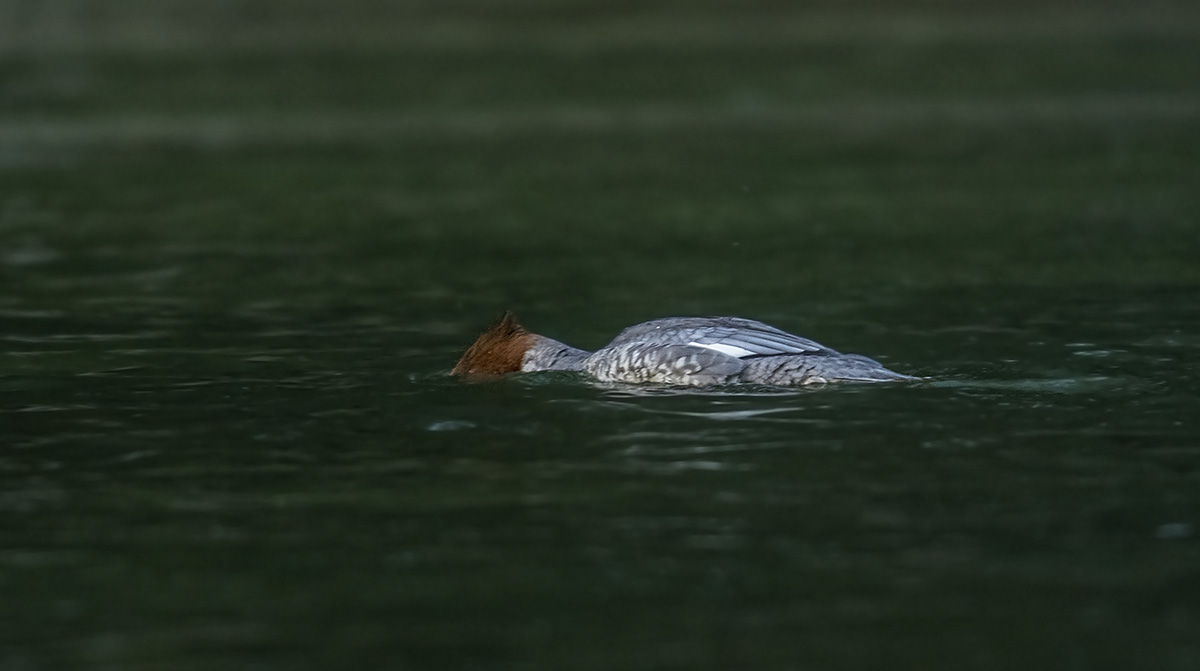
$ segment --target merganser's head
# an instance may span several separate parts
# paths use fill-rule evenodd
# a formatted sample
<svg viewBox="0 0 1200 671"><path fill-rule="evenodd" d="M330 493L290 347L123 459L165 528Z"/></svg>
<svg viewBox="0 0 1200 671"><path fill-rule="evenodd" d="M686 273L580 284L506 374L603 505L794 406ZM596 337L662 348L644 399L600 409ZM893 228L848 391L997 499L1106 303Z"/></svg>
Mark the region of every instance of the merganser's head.
<svg viewBox="0 0 1200 671"><path fill-rule="evenodd" d="M538 336L527 331L518 323L511 312L506 311L499 320L480 336L464 353L451 372L455 375L474 376L496 376L521 371L525 353L535 344Z"/></svg>

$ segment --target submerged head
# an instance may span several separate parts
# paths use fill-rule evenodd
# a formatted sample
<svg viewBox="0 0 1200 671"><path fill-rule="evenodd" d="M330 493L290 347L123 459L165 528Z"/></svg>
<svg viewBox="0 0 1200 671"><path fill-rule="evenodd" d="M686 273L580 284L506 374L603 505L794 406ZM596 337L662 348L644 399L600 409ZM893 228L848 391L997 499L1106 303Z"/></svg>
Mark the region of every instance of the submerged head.
<svg viewBox="0 0 1200 671"><path fill-rule="evenodd" d="M466 350L452 371L453 375L476 376L502 375L521 371L525 353L532 347L537 336L525 330L516 320L512 313L507 311Z"/></svg>

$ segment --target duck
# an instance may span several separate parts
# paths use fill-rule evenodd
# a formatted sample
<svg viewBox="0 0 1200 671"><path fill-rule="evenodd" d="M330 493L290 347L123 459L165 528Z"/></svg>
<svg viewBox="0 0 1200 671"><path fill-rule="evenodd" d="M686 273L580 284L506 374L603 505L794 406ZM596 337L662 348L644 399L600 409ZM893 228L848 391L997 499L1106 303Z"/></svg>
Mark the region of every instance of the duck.
<svg viewBox="0 0 1200 671"><path fill-rule="evenodd" d="M467 348L452 370L452 375L468 378L489 378L521 372L566 371L581 373L602 382L688 386L747 384L778 386L816 385L839 382L896 382L922 379L892 371L873 359L857 354L844 354L816 342L752 319L733 317L667 317L627 327L607 345L591 353L532 332L521 325L511 311L506 311Z"/></svg>

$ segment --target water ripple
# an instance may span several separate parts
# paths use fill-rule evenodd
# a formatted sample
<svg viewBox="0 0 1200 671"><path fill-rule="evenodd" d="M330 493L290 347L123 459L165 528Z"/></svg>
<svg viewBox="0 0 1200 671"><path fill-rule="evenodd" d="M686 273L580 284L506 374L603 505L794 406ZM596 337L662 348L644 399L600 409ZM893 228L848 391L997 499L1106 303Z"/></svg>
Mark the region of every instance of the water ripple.
<svg viewBox="0 0 1200 671"><path fill-rule="evenodd" d="M1119 389L1127 389L1145 386L1145 382L1135 378L1102 376L1081 376L1077 377L1042 378L1031 378L1012 380L963 380L943 379L930 382L930 386L944 388L983 389L1034 392L1048 392L1062 394L1086 394Z"/></svg>

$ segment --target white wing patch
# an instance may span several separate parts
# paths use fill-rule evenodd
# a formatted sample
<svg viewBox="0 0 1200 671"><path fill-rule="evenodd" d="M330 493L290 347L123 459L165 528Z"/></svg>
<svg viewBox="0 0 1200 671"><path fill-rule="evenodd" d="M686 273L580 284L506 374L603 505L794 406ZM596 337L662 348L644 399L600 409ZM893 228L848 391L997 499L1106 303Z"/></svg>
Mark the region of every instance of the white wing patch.
<svg viewBox="0 0 1200 671"><path fill-rule="evenodd" d="M731 356L738 358L754 354L753 351L733 345L717 343L711 343L707 344L694 341L687 343L690 346L700 347L712 350Z"/></svg>

